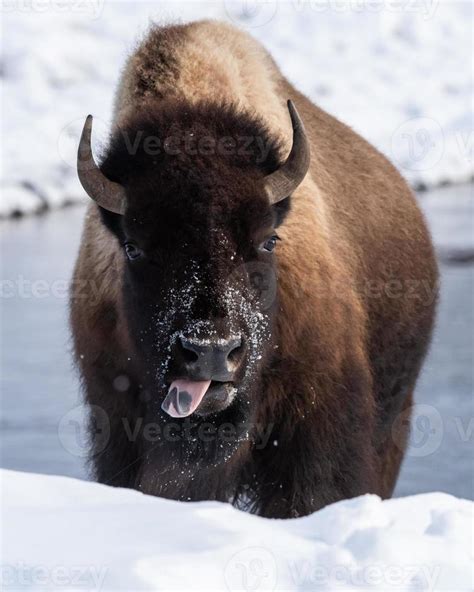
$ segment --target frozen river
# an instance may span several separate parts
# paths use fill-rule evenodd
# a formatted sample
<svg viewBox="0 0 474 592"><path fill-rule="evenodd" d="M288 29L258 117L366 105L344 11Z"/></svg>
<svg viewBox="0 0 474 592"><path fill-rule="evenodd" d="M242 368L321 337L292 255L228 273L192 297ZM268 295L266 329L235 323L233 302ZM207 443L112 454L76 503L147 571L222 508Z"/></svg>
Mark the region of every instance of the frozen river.
<svg viewBox="0 0 474 592"><path fill-rule="evenodd" d="M77 377L72 366L68 331L66 286L70 275L81 232L83 207L74 207L36 217L1 222L0 252L2 257L1 344L1 466L20 470L88 478L84 462L85 441L82 426L82 410ZM410 449L403 466L396 493L402 495L439 490L472 499L474 466L473 332L474 259L473 197L471 186L464 186L423 194L419 200L427 215L441 259L441 300L435 338L417 390L417 401Z"/></svg>

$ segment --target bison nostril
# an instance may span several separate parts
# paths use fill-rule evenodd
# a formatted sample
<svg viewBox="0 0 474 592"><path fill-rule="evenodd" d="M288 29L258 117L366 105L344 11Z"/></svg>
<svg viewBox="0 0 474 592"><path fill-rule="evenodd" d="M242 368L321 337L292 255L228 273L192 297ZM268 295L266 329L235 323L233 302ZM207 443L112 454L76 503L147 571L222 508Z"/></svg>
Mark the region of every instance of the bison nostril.
<svg viewBox="0 0 474 592"><path fill-rule="evenodd" d="M244 347L242 343L241 343L235 347L228 353L227 360L232 363L238 363L243 353L244 349Z"/></svg>
<svg viewBox="0 0 474 592"><path fill-rule="evenodd" d="M186 363L193 363L197 361L199 357L198 353L194 345L188 340L182 337L181 336L178 343L181 355L183 359Z"/></svg>
<svg viewBox="0 0 474 592"><path fill-rule="evenodd" d="M192 363L197 361L199 357L197 353L187 349L183 348L182 349L182 355L185 362Z"/></svg>

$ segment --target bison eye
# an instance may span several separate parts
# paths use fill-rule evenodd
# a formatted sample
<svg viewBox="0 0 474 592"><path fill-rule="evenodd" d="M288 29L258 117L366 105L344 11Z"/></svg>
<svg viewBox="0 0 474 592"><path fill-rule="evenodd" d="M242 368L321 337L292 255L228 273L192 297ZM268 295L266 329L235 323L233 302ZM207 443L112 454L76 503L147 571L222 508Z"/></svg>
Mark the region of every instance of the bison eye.
<svg viewBox="0 0 474 592"><path fill-rule="evenodd" d="M134 244L130 242L128 242L124 244L124 248L126 253L129 260L135 260L141 257L143 253L141 249L139 248Z"/></svg>
<svg viewBox="0 0 474 592"><path fill-rule="evenodd" d="M268 252L272 252L274 249L279 238L276 234L263 242L261 246L262 249Z"/></svg>

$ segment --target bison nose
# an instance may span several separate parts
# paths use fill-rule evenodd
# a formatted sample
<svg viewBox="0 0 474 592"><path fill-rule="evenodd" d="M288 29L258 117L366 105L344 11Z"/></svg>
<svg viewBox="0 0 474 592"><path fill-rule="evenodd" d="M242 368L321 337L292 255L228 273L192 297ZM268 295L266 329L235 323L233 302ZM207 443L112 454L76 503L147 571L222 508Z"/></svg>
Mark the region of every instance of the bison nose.
<svg viewBox="0 0 474 592"><path fill-rule="evenodd" d="M244 348L241 336L228 339L202 340L180 337L179 344L186 371L187 376L194 380L212 380L224 382L233 380L236 372L239 367L243 357Z"/></svg>

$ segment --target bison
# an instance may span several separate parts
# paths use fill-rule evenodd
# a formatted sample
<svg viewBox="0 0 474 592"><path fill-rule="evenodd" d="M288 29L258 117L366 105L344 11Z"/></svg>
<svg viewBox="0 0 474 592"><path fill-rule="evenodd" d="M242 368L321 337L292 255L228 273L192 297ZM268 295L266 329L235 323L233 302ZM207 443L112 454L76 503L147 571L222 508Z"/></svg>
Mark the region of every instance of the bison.
<svg viewBox="0 0 474 592"><path fill-rule="evenodd" d="M72 285L88 285L88 298L80 297L73 288L70 305L75 354L90 412L90 460L96 480L177 500L221 500L270 518L306 515L332 502L370 492L386 497L392 495L405 449L415 384L430 341L436 305L437 268L428 231L409 187L389 161L355 132L313 104L284 77L267 51L250 36L227 24L205 21L181 25L152 27L125 65L116 93L110 141L99 166L93 160L91 145L92 116L85 121L78 152L78 175L90 201Z"/></svg>

